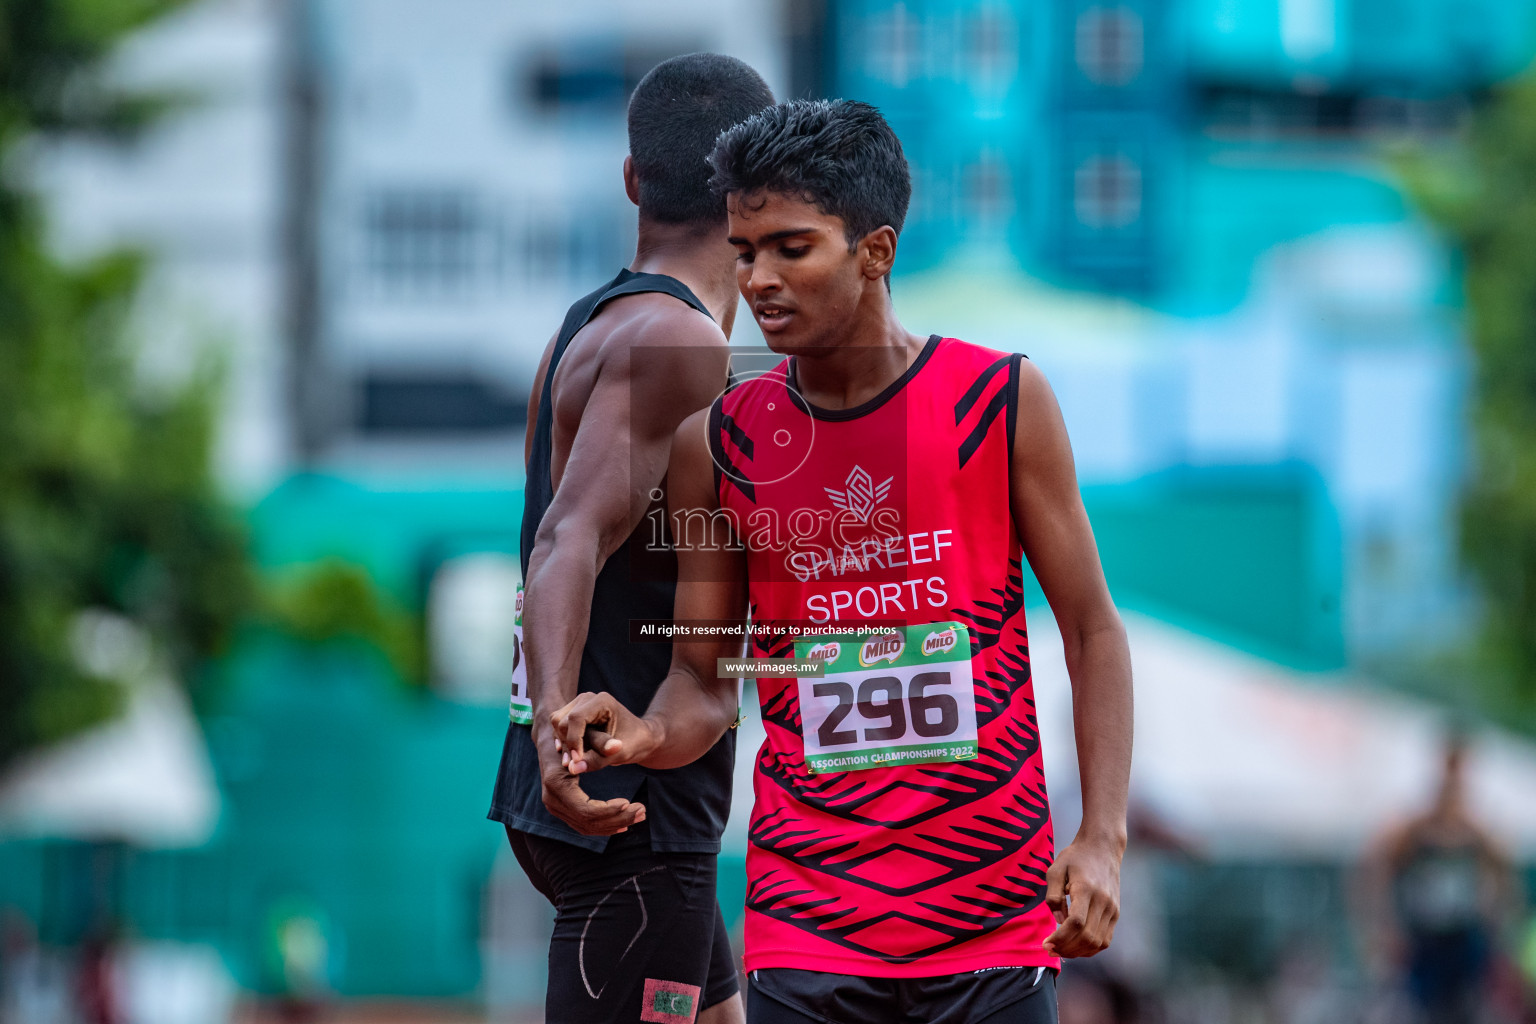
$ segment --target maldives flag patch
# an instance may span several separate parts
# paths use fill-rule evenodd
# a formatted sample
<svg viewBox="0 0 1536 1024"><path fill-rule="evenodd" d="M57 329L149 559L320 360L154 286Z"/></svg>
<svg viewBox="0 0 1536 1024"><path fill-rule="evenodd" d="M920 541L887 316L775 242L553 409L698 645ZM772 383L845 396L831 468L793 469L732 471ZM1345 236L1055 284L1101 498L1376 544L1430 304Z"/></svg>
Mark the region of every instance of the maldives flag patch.
<svg viewBox="0 0 1536 1024"><path fill-rule="evenodd" d="M641 1021L663 1024L693 1024L697 1013L701 990L698 986L647 978L645 982L640 1017Z"/></svg>

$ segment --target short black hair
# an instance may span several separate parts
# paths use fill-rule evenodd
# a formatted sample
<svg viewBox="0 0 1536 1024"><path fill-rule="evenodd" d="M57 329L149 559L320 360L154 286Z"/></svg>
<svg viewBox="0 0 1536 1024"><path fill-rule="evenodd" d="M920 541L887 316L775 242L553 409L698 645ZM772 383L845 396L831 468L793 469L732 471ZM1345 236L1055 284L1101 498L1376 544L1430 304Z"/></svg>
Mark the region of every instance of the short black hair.
<svg viewBox="0 0 1536 1024"><path fill-rule="evenodd" d="M722 133L709 159L714 169L712 184L718 194L770 191L801 197L825 213L843 219L850 250L865 235L887 224L900 234L911 197L911 173L899 140L878 109L864 102L841 100L793 100L765 109Z"/></svg>
<svg viewBox="0 0 1536 1024"><path fill-rule="evenodd" d="M735 58L715 53L695 53L667 59L650 70L637 85L628 105L628 135L633 167L639 182L639 206L643 216L668 224L717 223L725 219L724 200L711 191L708 156L719 133L774 103L772 92L755 69Z"/></svg>

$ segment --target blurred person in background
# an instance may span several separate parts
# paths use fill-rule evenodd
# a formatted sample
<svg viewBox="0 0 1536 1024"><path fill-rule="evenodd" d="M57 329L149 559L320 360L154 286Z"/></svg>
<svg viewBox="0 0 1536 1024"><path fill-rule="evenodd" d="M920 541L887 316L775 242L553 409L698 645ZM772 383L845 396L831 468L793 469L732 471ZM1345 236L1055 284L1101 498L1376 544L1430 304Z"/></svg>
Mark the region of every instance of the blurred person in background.
<svg viewBox="0 0 1536 1024"><path fill-rule="evenodd" d="M573 305L543 354L529 408L522 552L523 657L514 668L511 717L489 817L505 824L512 849L531 881L556 907L546 998L547 1021L741 1021L743 1014L735 963L716 895L716 858L730 803L735 733L724 736L696 763L660 774L634 765L581 783L563 767L548 715L583 692L603 692L642 713L668 670L671 644L632 642L631 619L671 619L677 580L676 554L649 546L648 512L665 509L665 478L674 432L684 417L707 404L727 386L730 334L737 306L735 251L726 241L725 201L710 191L707 158L718 134L774 102L758 72L736 59L715 54L692 54L662 62L639 82L629 103L624 187L639 211L637 252L631 266Z"/></svg>
<svg viewBox="0 0 1536 1024"><path fill-rule="evenodd" d="M1159 1024L1166 1019L1160 993L1169 978L1169 928L1160 870L1169 858L1196 860L1202 855L1194 842L1154 810L1133 798L1127 813L1128 841L1120 876L1120 916L1115 929L1115 942L1099 956L1065 965L1059 995L1061 1024ZM1058 815L1055 824L1063 835L1074 830L1066 815ZM1071 792L1060 794L1059 804L1071 809L1075 801Z"/></svg>
<svg viewBox="0 0 1536 1024"><path fill-rule="evenodd" d="M1468 747L1466 737L1455 732L1446 738L1439 789L1428 812L1382 836L1367 860L1366 871L1371 952L1383 973L1395 974L1421 1024L1474 1024L1491 1019L1493 982L1501 934L1517 912L1521 892L1510 863L1485 828L1473 818L1467 802L1465 776Z"/></svg>
<svg viewBox="0 0 1536 1024"><path fill-rule="evenodd" d="M83 1024L122 1024L121 996L118 989L117 954L119 947L117 926L109 920L94 927L81 945L78 964L77 983L77 998Z"/></svg>
<svg viewBox="0 0 1536 1024"><path fill-rule="evenodd" d="M1528 914L1520 938L1517 957L1518 975L1524 1003L1521 1019L1522 1024L1536 1024L1536 914Z"/></svg>
<svg viewBox="0 0 1536 1024"><path fill-rule="evenodd" d="M284 1024L309 1024L322 1018L329 995L329 973L330 945L324 924L317 912L307 908L291 907L277 924L275 938L281 985L279 1015Z"/></svg>
<svg viewBox="0 0 1536 1024"><path fill-rule="evenodd" d="M39 943L31 920L17 908L7 908L0 916L0 1024L65 1024L69 1019L69 991L63 965L55 958L50 958Z"/></svg>

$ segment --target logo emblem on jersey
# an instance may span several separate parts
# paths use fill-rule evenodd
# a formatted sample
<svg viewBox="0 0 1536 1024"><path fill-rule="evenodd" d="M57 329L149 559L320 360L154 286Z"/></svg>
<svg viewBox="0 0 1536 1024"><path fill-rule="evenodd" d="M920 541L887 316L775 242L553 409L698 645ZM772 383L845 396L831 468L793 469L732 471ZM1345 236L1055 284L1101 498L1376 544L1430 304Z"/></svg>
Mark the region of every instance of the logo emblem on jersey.
<svg viewBox="0 0 1536 1024"><path fill-rule="evenodd" d="M888 494L894 478L890 477L877 485L868 472L856 464L845 479L845 489L824 488L835 507L851 513L861 521L867 523L876 505L883 501Z"/></svg>
<svg viewBox="0 0 1536 1024"><path fill-rule="evenodd" d="M813 646L806 653L806 659L823 660L830 663L836 660L841 652L839 642L828 642Z"/></svg>
<svg viewBox="0 0 1536 1024"><path fill-rule="evenodd" d="M924 639L922 646L922 653L927 656L950 651L955 647L957 640L955 631L952 627L928 634Z"/></svg>
<svg viewBox="0 0 1536 1024"><path fill-rule="evenodd" d="M905 640L900 632L890 632L872 638L864 642L860 650L859 657L860 664L866 668L882 662L894 663L901 655L905 646Z"/></svg>

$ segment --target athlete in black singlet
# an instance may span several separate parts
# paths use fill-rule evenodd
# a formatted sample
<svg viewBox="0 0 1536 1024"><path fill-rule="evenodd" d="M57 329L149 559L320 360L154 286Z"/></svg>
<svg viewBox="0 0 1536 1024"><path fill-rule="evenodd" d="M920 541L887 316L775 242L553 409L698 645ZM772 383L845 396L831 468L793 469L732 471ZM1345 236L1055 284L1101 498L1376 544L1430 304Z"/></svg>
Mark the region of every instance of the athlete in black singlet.
<svg viewBox="0 0 1536 1024"><path fill-rule="evenodd" d="M638 766L580 782L563 769L548 716L581 692L606 692L638 712L645 709L671 663L670 644L632 644L630 619L671 617L676 580L675 555L647 550L642 520L662 499L672 439L681 420L719 395L727 381L727 341L737 304L733 247L726 242L724 202L709 191L707 157L718 133L774 102L760 75L734 58L698 53L658 64L637 86L628 111L630 151L623 170L628 195L640 207L637 253L631 267L574 305L544 353L530 404L522 559L524 578L522 664L515 673L509 726L489 817L505 824L512 848L532 881L558 909L550 953L546 1021L720 1023L743 1020L735 967L715 897L715 860L730 801L734 734L686 768L658 773Z"/></svg>
<svg viewBox="0 0 1536 1024"><path fill-rule="evenodd" d="M1446 741L1441 782L1433 804L1427 812L1381 839L1367 865L1376 916L1373 949L1387 954L1389 962L1380 966L1398 971L1416 1016L1414 1024L1476 1024L1486 1011L1496 943L1504 917L1517 902L1515 880L1506 857L1470 812L1465 791L1466 738L1455 734Z"/></svg>

